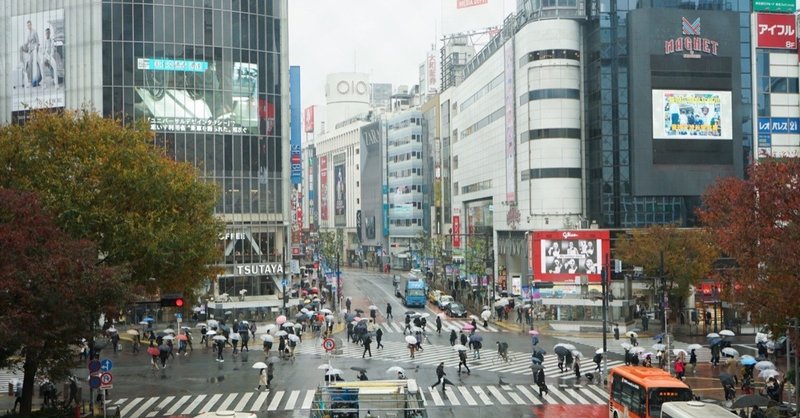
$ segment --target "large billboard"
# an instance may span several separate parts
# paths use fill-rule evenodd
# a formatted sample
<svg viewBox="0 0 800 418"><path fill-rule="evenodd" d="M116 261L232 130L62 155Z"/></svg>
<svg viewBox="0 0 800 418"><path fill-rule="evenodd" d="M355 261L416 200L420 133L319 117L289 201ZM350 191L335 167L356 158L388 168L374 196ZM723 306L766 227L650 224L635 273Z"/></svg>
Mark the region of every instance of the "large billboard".
<svg viewBox="0 0 800 418"><path fill-rule="evenodd" d="M504 92L505 114L505 144L506 176L505 180L506 186L506 197L505 201L509 203L516 203L516 129L515 82L515 60L514 43L513 38L506 42L504 49Z"/></svg>
<svg viewBox="0 0 800 418"><path fill-rule="evenodd" d="M136 61L137 80L142 80L135 87L136 94L134 106L135 116L148 118L154 131L244 134L271 134L274 127L274 104L258 101L259 83L259 70L257 64L242 62L228 62L198 59L194 60L159 57L139 57Z"/></svg>
<svg viewBox="0 0 800 418"><path fill-rule="evenodd" d="M360 128L360 160L361 168L360 173L361 177L360 181L361 189L360 205L362 214L362 244L375 247L382 246L382 241L376 232L381 228L376 220L382 219L383 201L383 194L375 192L382 189L383 181L383 157L383 149L381 138L380 122L373 122Z"/></svg>
<svg viewBox="0 0 800 418"><path fill-rule="evenodd" d="M8 35L12 49L9 54L13 61L8 81L11 92L11 112L45 108L57 108L65 106L65 53L64 12L62 8L48 11L14 16L10 18Z"/></svg>
<svg viewBox="0 0 800 418"><path fill-rule="evenodd" d="M756 23L755 27L756 33L757 47L761 48L784 49L794 50L797 49L797 43L796 22L794 14L776 14L758 13L756 16Z"/></svg>
<svg viewBox="0 0 800 418"><path fill-rule="evenodd" d="M329 221L328 192L328 157L323 155L319 157L319 174L320 178L319 185L319 189L320 221Z"/></svg>
<svg viewBox="0 0 800 418"><path fill-rule="evenodd" d="M771 12L790 13L794 13L797 8L795 0L754 0L753 5L753 12Z"/></svg>
<svg viewBox="0 0 800 418"><path fill-rule="evenodd" d="M335 226L346 226L346 172L343 160L342 163L334 165L334 189L334 220ZM340 160L337 155L334 159L335 163ZM341 160L345 159L343 154Z"/></svg>
<svg viewBox="0 0 800 418"><path fill-rule="evenodd" d="M610 253L610 235L608 230L579 230L577 231L554 231L534 232L533 235L531 248L533 264L534 280L551 282L559 284L580 284L582 276L587 276L588 283L600 283L603 260L607 260Z"/></svg>
<svg viewBox="0 0 800 418"><path fill-rule="evenodd" d="M653 138L662 139L701 139L728 140L733 138L732 127L732 115L731 92L727 91L666 90L656 90L652 90L653 118Z"/></svg>

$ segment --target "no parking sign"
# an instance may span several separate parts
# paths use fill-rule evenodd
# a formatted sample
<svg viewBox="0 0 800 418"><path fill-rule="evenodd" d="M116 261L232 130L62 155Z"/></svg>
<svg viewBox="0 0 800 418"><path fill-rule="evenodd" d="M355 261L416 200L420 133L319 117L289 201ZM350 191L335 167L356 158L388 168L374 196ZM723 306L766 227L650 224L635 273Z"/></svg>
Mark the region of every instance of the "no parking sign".
<svg viewBox="0 0 800 418"><path fill-rule="evenodd" d="M330 352L334 350L336 346L335 341L331 338L327 338L323 340L322 347L328 352Z"/></svg>

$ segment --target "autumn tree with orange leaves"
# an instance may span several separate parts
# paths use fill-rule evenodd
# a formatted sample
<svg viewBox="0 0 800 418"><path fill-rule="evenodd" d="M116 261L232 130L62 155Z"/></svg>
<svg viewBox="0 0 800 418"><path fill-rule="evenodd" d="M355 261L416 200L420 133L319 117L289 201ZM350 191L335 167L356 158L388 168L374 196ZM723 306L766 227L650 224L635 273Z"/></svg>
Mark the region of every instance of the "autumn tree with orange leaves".
<svg viewBox="0 0 800 418"><path fill-rule="evenodd" d="M789 319L800 317L800 210L800 158L776 158L768 157L760 160L749 169L748 179L727 178L720 180L708 189L704 196L704 207L698 211L698 215L713 239L723 252L735 260L737 268L726 271L726 275L735 282L737 290L736 300L744 303L745 309L751 312L756 323L767 325L776 334L783 332ZM797 335L792 337L797 343Z"/></svg>

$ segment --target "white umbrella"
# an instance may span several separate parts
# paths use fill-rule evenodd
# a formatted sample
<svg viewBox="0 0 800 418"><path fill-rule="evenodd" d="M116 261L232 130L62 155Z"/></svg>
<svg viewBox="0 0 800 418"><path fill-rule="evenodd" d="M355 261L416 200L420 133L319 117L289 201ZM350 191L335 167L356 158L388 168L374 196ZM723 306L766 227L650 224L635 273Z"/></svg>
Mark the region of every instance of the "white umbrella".
<svg viewBox="0 0 800 418"><path fill-rule="evenodd" d="M633 348L632 344L631 344L627 342L623 342L620 344L622 348L629 351L630 350Z"/></svg>
<svg viewBox="0 0 800 418"><path fill-rule="evenodd" d="M595 352L595 354L603 354L604 350L602 348L598 348Z"/></svg>
<svg viewBox="0 0 800 418"><path fill-rule="evenodd" d="M739 352L736 350L730 347L726 347L721 350L722 354L724 354L733 357L739 357Z"/></svg>
<svg viewBox="0 0 800 418"><path fill-rule="evenodd" d="M480 319L479 317L473 314L472 314L468 316L470 317L468 318L472 319L476 320L476 321Z"/></svg>
<svg viewBox="0 0 800 418"><path fill-rule="evenodd" d="M637 346L632 348L631 348L630 352L633 354L637 354L642 353L644 352L644 348L639 346Z"/></svg>
<svg viewBox="0 0 800 418"><path fill-rule="evenodd" d="M632 331L629 331L625 333L626 336L631 337L631 336L635 338L639 336L638 335L636 332Z"/></svg>
<svg viewBox="0 0 800 418"><path fill-rule="evenodd" d="M411 326L410 328L411 332L415 333L417 332L421 332L423 331L422 328L414 326Z"/></svg>
<svg viewBox="0 0 800 418"><path fill-rule="evenodd" d="M257 362L250 366L254 369L260 369L267 368L267 365L263 362Z"/></svg>
<svg viewBox="0 0 800 418"><path fill-rule="evenodd" d="M227 338L222 335L217 335L213 337L213 340L218 341L225 341L226 339Z"/></svg>
<svg viewBox="0 0 800 418"><path fill-rule="evenodd" d="M509 302L507 298L502 298L500 299L494 303L494 306L505 306L509 304Z"/></svg>
<svg viewBox="0 0 800 418"><path fill-rule="evenodd" d="M367 308L370 310L378 310L378 307L375 305L371 305Z"/></svg>
<svg viewBox="0 0 800 418"><path fill-rule="evenodd" d="M267 331L270 331L276 328L276 325L274 324L270 324L265 327Z"/></svg>
<svg viewBox="0 0 800 418"><path fill-rule="evenodd" d="M561 346L567 349L568 350L573 351L571 350L576 350L576 348L573 344L565 343L559 343L555 345L554 344L554 349L557 347Z"/></svg>
<svg viewBox="0 0 800 418"><path fill-rule="evenodd" d="M720 336L731 337L735 336L735 334L733 331L725 329L725 330L718 331Z"/></svg>
<svg viewBox="0 0 800 418"><path fill-rule="evenodd" d="M192 328L188 326L181 326L181 329L184 330L189 330Z"/></svg>
<svg viewBox="0 0 800 418"><path fill-rule="evenodd" d="M402 373L404 373L404 369L401 367L397 366L393 366L389 368L386 371L387 374L395 374L399 372Z"/></svg>
<svg viewBox="0 0 800 418"><path fill-rule="evenodd" d="M326 375L332 376L335 375L340 375L344 372L341 371L343 370L337 369L332 368L327 370Z"/></svg>
<svg viewBox="0 0 800 418"><path fill-rule="evenodd" d="M276 336L280 337L288 335L289 334L285 331L282 330L275 333Z"/></svg>
<svg viewBox="0 0 800 418"><path fill-rule="evenodd" d="M332 368L329 364L322 364L318 366L318 369L324 370L328 370Z"/></svg>
<svg viewBox="0 0 800 418"><path fill-rule="evenodd" d="M458 327L454 325L450 325L449 327L448 325L448 330L460 331Z"/></svg>
<svg viewBox="0 0 800 418"><path fill-rule="evenodd" d="M341 313L344 314L348 312L348 310L346 309L341 309ZM322 313L326 313L322 311L326 310L328 309L324 309L319 311Z"/></svg>
<svg viewBox="0 0 800 418"><path fill-rule="evenodd" d="M207 324L205 323L197 323L195 327L198 328L208 327L207 326Z"/></svg>
<svg viewBox="0 0 800 418"><path fill-rule="evenodd" d="M759 377L765 380L767 380L771 377L779 376L781 373L778 371L774 369L767 369L760 371L759 376Z"/></svg>
<svg viewBox="0 0 800 418"><path fill-rule="evenodd" d="M712 333L707 334L707 338L709 339L714 338L719 338L720 336L720 334L712 332Z"/></svg>
<svg viewBox="0 0 800 418"><path fill-rule="evenodd" d="M572 354L573 356L577 358L582 358L583 356L583 355L580 351L574 350L573 349Z"/></svg>
<svg viewBox="0 0 800 418"><path fill-rule="evenodd" d="M107 332L110 333L116 333L118 332L116 328L114 326L110 326L112 327L108 328Z"/></svg>
<svg viewBox="0 0 800 418"><path fill-rule="evenodd" d="M261 337L263 341L268 342L274 342L274 337L268 334L265 334Z"/></svg>
<svg viewBox="0 0 800 418"><path fill-rule="evenodd" d="M415 337L410 335L405 337L405 341L409 344L416 344L417 342Z"/></svg>
<svg viewBox="0 0 800 418"><path fill-rule="evenodd" d="M283 327L292 327L294 326L294 322L290 321L287 321L282 324Z"/></svg>
<svg viewBox="0 0 800 418"><path fill-rule="evenodd" d="M325 319L329 321L333 321L334 320L334 316L331 314L329 314L325 316Z"/></svg>
<svg viewBox="0 0 800 418"><path fill-rule="evenodd" d="M673 349L673 354L676 356L680 356L681 354L686 355L688 354L685 350L677 348Z"/></svg>
<svg viewBox="0 0 800 418"><path fill-rule="evenodd" d="M741 355L740 360L755 360L755 357L754 357L750 355Z"/></svg>
<svg viewBox="0 0 800 418"><path fill-rule="evenodd" d="M420 314L419 316L422 318L426 318L430 317L430 313L425 312L425 313Z"/></svg>
<svg viewBox="0 0 800 418"><path fill-rule="evenodd" d="M139 335L139 331L134 329L129 329L125 332L128 334L133 335Z"/></svg>
<svg viewBox="0 0 800 418"><path fill-rule="evenodd" d="M303 308L302 307L301 312L306 314L310 312L309 311L307 308Z"/></svg>
<svg viewBox="0 0 800 418"><path fill-rule="evenodd" d="M212 336L216 335L216 331L210 330L206 332L206 336Z"/></svg>
<svg viewBox="0 0 800 418"><path fill-rule="evenodd" d="M229 335L229 339L233 341L239 341L241 338L239 334L234 332L231 332Z"/></svg>
<svg viewBox="0 0 800 418"><path fill-rule="evenodd" d="M457 344L452 347L455 351L467 351L467 347L461 344Z"/></svg>
<svg viewBox="0 0 800 418"><path fill-rule="evenodd" d="M175 337L172 335L166 335L161 338L164 340L174 340Z"/></svg>
<svg viewBox="0 0 800 418"><path fill-rule="evenodd" d="M147 321L140 321L139 324L142 325L147 325L150 323Z"/></svg>
<svg viewBox="0 0 800 418"><path fill-rule="evenodd" d="M666 346L663 344L657 343L652 346L653 349L658 351L662 351L664 350Z"/></svg>
<svg viewBox="0 0 800 418"><path fill-rule="evenodd" d="M487 310L486 310L481 313L481 317L485 320L488 320L491 316L491 311Z"/></svg>
<svg viewBox="0 0 800 418"><path fill-rule="evenodd" d="M687 351L698 350L702 348L704 348L699 344L689 344L686 349Z"/></svg>
<svg viewBox="0 0 800 418"><path fill-rule="evenodd" d="M300 341L300 337L296 335L292 334L290 335L288 335L289 340L296 342Z"/></svg>
<svg viewBox="0 0 800 418"><path fill-rule="evenodd" d="M755 364L755 368L759 370L776 369L776 367L772 362L768 361L760 361Z"/></svg>
<svg viewBox="0 0 800 418"><path fill-rule="evenodd" d="M208 322L208 326L212 328L215 327L217 327L219 324L217 320L212 319L207 321Z"/></svg>
<svg viewBox="0 0 800 418"><path fill-rule="evenodd" d="M489 310L491 309L490 306L486 305L485 304L482 308L482 310Z"/></svg>

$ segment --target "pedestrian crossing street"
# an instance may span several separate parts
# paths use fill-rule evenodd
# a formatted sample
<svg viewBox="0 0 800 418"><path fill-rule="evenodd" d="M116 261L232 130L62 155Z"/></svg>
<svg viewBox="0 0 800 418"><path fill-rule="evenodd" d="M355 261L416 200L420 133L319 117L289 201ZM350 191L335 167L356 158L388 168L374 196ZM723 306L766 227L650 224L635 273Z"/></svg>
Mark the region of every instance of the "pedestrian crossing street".
<svg viewBox="0 0 800 418"><path fill-rule="evenodd" d="M598 348L602 346L602 337L589 337L577 336L559 336L558 338L574 344L580 344ZM607 346L609 352L624 356L624 350L620 344L629 341L626 337L619 340L608 339ZM697 356L698 364L710 362L711 358L711 351L706 345L695 351ZM657 341L649 339L639 339L639 346L644 348L645 352L650 352L655 353L652 347ZM672 341L672 348L685 350L690 343L678 341Z"/></svg>
<svg viewBox="0 0 800 418"><path fill-rule="evenodd" d="M377 349L376 344L372 344L372 353L373 359L412 364L416 366L430 366L431 370L444 360L446 367L455 367L458 363L458 355L449 345L443 346L427 344L423 344L424 351L416 353L414 359L410 358L407 344L393 341L383 341L384 349ZM509 362L492 361L498 356L493 343L489 349L481 350L481 359L473 361L473 352L469 349L467 363L470 369L493 372L500 374L508 373L513 374L532 375L530 354L519 352L509 351ZM559 372L557 366L558 361L555 355L549 353L545 357L544 366L547 377L563 377L574 376L574 372L570 370ZM361 358L365 348L357 344L344 342L342 353L336 357ZM304 344L298 345L297 352L301 354L313 354L324 355L324 351L318 344ZM584 359L582 365L583 373L591 372L596 365L589 359ZM609 368L622 365L624 361L608 359Z"/></svg>
<svg viewBox="0 0 800 418"><path fill-rule="evenodd" d="M0 369L0 391L7 393L9 383L14 380L22 380L23 376L21 372L15 373L9 370L5 369Z"/></svg>
<svg viewBox="0 0 800 418"><path fill-rule="evenodd" d="M454 327L458 332L467 324L472 322L466 319L459 319L449 318L442 320L442 336L450 333L450 327ZM405 326L405 322L401 320L399 321L394 321L378 322L378 326L382 328L385 333L403 333ZM478 332L506 332L506 331L491 325L484 327L482 321L477 321L476 326ZM428 334L432 334L436 332L435 319L430 319L429 317L426 329Z"/></svg>
<svg viewBox="0 0 800 418"><path fill-rule="evenodd" d="M210 394L124 398L110 402L120 408L121 418L147 418L177 415L194 415L212 411L233 410L241 412L262 412L293 410L312 410L315 389L295 390L275 390L238 393ZM421 389L426 407L489 406L559 404L607 404L608 395L604 386L590 385L563 388L551 386L549 395L538 397L538 388L534 385L518 385L465 385L449 386L443 394L439 387L432 390L427 386Z"/></svg>

